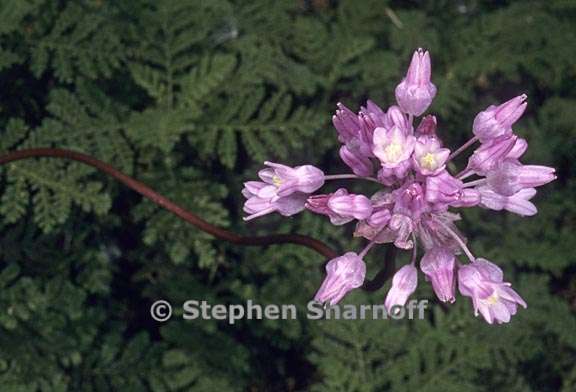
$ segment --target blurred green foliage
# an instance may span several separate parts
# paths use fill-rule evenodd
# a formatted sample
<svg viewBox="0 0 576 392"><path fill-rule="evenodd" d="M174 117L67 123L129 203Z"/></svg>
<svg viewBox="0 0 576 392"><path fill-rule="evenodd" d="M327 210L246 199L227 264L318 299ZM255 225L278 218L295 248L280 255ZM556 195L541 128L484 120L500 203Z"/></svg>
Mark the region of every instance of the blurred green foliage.
<svg viewBox="0 0 576 392"><path fill-rule="evenodd" d="M178 304L188 299L203 299L215 303L294 303L303 308L320 284L322 259L311 251L290 245L251 250L214 240L87 166L49 158L24 161L2 166L0 210L0 381L2 391L431 391L576 391L576 257L572 247L576 238L576 124L576 2L568 0L532 1L441 0L437 1L171 0L4 0L0 2L0 151L51 146L86 152L138 178L213 223L246 234L289 232L313 235L343 250L358 247L348 228L333 228L321 217L304 214L287 220L271 216L249 224L241 222L241 182L253 177L264 159L294 164L313 163L334 174L346 170L337 160L337 141L329 120L338 100L355 109L369 97L384 107L393 102L393 90L406 68L411 51L420 46L431 50L438 95L431 111L439 115L439 132L451 147L468 139L474 114L490 104L524 92L529 95L529 111L515 129L531 143L526 160L557 167L560 179L542 189L536 200L541 213L529 219L483 210L467 211L461 225L476 252L499 263L529 305L509 325L489 326L472 315L471 304L463 297L447 309L434 302L426 321L276 321L242 321L233 326L212 320L188 322L176 319L162 325L151 320L148 306L159 298ZM375 293L354 292L345 303L381 303L385 290ZM379 250L369 256L370 274L378 269L384 254ZM428 284L421 284L416 297L434 300Z"/></svg>

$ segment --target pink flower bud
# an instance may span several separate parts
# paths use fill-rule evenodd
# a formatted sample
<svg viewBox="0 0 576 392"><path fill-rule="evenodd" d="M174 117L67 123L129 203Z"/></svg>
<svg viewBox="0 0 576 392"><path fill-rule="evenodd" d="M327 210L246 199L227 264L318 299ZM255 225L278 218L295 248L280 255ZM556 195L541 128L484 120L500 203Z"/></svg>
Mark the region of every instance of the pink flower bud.
<svg viewBox="0 0 576 392"><path fill-rule="evenodd" d="M367 219L367 223L371 226L379 228L383 228L387 225L391 218L391 214L389 210L387 209L380 209L380 210L373 212L371 216Z"/></svg>
<svg viewBox="0 0 576 392"><path fill-rule="evenodd" d="M332 118L333 124L338 132L338 138L341 143L347 143L351 140L357 136L360 131L361 127L359 120L357 115L344 105L342 103L338 103L336 113Z"/></svg>
<svg viewBox="0 0 576 392"><path fill-rule="evenodd" d="M463 186L463 182L450 175L446 170L437 175L426 177L426 200L430 203L442 203L446 204L456 202L460 199Z"/></svg>
<svg viewBox="0 0 576 392"><path fill-rule="evenodd" d="M420 267L423 273L431 280L434 291L438 298L443 302L449 302L453 303L455 300L455 282L454 278L455 266L455 256L453 252L446 248L441 247L437 247L429 250L425 253L420 263Z"/></svg>
<svg viewBox="0 0 576 392"><path fill-rule="evenodd" d="M352 169L353 173L359 176L371 176L374 170L373 164L369 158L353 152L346 146L342 146L339 152L341 159Z"/></svg>
<svg viewBox="0 0 576 392"><path fill-rule="evenodd" d="M366 271L366 266L363 260L354 252L348 252L342 256L333 259L328 262L326 266L327 275L313 300L323 303L328 302L331 306L336 304L350 291L361 286L364 282Z"/></svg>
<svg viewBox="0 0 576 392"><path fill-rule="evenodd" d="M322 195L315 195L308 197L305 207L309 210L319 214L326 215L330 218L331 223L335 225L342 225L356 219L362 220L368 218L372 212L372 202L366 197L362 195L357 195L349 194L346 189L342 188L332 194Z"/></svg>
<svg viewBox="0 0 576 392"><path fill-rule="evenodd" d="M525 101L528 97L524 94L512 99L498 106L493 105L478 114L474 120L473 127L474 134L479 138L481 142L485 142L501 136L508 136L512 134L511 126L519 119L524 112L527 105Z"/></svg>
<svg viewBox="0 0 576 392"><path fill-rule="evenodd" d="M350 194L346 195L338 195L334 194L328 201L328 208L329 208L338 215L352 217L356 219L361 220L368 218L372 212L372 203L366 196Z"/></svg>
<svg viewBox="0 0 576 392"><path fill-rule="evenodd" d="M401 109L406 113L416 116L420 116L430 105L436 94L436 87L431 81L431 63L429 53L419 48L414 54L406 76L397 87L395 91L396 99Z"/></svg>
<svg viewBox="0 0 576 392"><path fill-rule="evenodd" d="M550 182L556 179L555 173L555 169L550 167L534 165L523 165L516 161L512 160L506 160L489 172L486 175L488 185L496 192L505 196L510 196L525 188L534 188Z"/></svg>
<svg viewBox="0 0 576 392"><path fill-rule="evenodd" d="M416 130L416 136L425 136L436 137L436 133L437 123L436 117L433 115L428 115L423 117L419 125Z"/></svg>
<svg viewBox="0 0 576 392"><path fill-rule="evenodd" d="M422 214L428 211L429 207L426 202L424 195L424 191L421 185L416 182L407 182L404 186L393 192L396 202L394 208L394 212L412 217L414 220L418 220Z"/></svg>
<svg viewBox="0 0 576 392"><path fill-rule="evenodd" d="M377 105L377 104L370 100L367 100L366 107L361 107L360 113L371 120L371 124L375 127L373 128L379 127L383 127L388 128L388 118L386 112Z"/></svg>
<svg viewBox="0 0 576 392"><path fill-rule="evenodd" d="M364 107L359 114L356 114L342 104L338 103L338 109L333 117L333 123L338 132L338 138L340 142L345 144L351 152L361 157L372 157L372 142L373 132L375 128L374 119L377 116L373 116ZM371 108L374 108L375 104L371 104Z"/></svg>
<svg viewBox="0 0 576 392"><path fill-rule="evenodd" d="M503 274L501 269L490 261L480 258L472 263L461 267L458 272L458 283L461 294L472 298L475 315L482 314L483 318L490 324L494 322L501 323L506 323L510 321L512 315L516 314L517 310L517 304L527 308L525 301L510 287L510 283L503 282Z"/></svg>
<svg viewBox="0 0 576 392"><path fill-rule="evenodd" d="M526 140L522 138L518 138L516 142L512 148L506 156L507 159L518 159L524 154L528 147L528 144Z"/></svg>
<svg viewBox="0 0 576 392"><path fill-rule="evenodd" d="M388 108L386 115L388 120L388 126L385 128L390 129L395 126L407 134L411 131L411 125L408 120L407 116L403 113L399 107L395 105L393 105Z"/></svg>
<svg viewBox="0 0 576 392"><path fill-rule="evenodd" d="M416 290L417 284L417 268L412 264L407 264L398 270L394 275L392 281L392 286L387 295L385 301L385 306L389 314L394 306L404 306L406 303L409 296Z"/></svg>
<svg viewBox="0 0 576 392"><path fill-rule="evenodd" d="M472 155L469 159L467 169L471 170L480 175L484 175L495 167L506 158L506 157L513 148L517 140L517 136L512 135L510 136L502 136L481 145Z"/></svg>

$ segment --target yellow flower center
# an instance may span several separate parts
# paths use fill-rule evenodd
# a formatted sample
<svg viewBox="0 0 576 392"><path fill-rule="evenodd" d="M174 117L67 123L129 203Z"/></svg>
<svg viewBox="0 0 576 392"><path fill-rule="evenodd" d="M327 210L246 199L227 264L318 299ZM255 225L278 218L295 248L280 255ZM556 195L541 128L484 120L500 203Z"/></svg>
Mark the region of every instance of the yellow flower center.
<svg viewBox="0 0 576 392"><path fill-rule="evenodd" d="M386 160L390 162L394 162L398 161L401 156L402 152L402 145L398 143L393 142L386 147L384 149L384 154L386 158Z"/></svg>
<svg viewBox="0 0 576 392"><path fill-rule="evenodd" d="M272 178L273 184L277 187L279 187L282 183L282 179L275 175Z"/></svg>
<svg viewBox="0 0 576 392"><path fill-rule="evenodd" d="M424 168L429 170L433 170L437 168L437 164L435 156L431 153L426 153L420 160L420 165Z"/></svg>
<svg viewBox="0 0 576 392"><path fill-rule="evenodd" d="M497 293L495 291L494 293L484 300L488 305L492 305L496 304L499 300L499 297Z"/></svg>

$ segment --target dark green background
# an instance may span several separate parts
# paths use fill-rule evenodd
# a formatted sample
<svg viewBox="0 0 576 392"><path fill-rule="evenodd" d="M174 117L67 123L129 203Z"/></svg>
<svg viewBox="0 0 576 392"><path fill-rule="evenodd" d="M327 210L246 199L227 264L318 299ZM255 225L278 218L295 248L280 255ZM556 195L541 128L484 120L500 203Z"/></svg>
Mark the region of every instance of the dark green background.
<svg viewBox="0 0 576 392"><path fill-rule="evenodd" d="M149 304L160 298L176 304L192 298L219 303L294 303L304 308L322 281L322 257L307 249L290 245L248 249L218 241L164 211L120 184L86 166L55 159L26 160L0 168L0 391L576 391L576 296L575 239L576 59L576 2L569 0L533 1L329 1L119 0L115 1L1 0L0 5L0 151L34 147L68 148L90 154L145 182L211 222L243 234L302 233L321 239L342 252L362 245L351 237L351 227L331 227L324 218L305 213L285 220L274 215L247 224L242 221L242 182L254 177L265 159L293 165L310 163L336 174L347 170L338 160L336 134L329 121L339 100L355 110L369 98L385 107L394 102L393 90L407 68L411 53L419 46L430 49L438 94L430 111L438 115L440 136L453 148L468 139L475 114L487 106L525 92L529 97L528 111L514 129L531 144L524 161L556 167L560 178L540 191L535 199L540 214L527 218L477 209L466 211L459 227L467 234L473 251L501 265L507 278L530 305L506 325L490 326L474 316L469 299L459 297L453 306L439 306L423 276L416 297L434 301L425 321L262 321L243 321L233 326L213 321L155 323L149 316ZM344 303L382 303L388 284L380 291L368 294L356 290ZM381 267L384 251L378 248L367 257L370 277ZM354 183L354 191L367 192L374 189Z"/></svg>

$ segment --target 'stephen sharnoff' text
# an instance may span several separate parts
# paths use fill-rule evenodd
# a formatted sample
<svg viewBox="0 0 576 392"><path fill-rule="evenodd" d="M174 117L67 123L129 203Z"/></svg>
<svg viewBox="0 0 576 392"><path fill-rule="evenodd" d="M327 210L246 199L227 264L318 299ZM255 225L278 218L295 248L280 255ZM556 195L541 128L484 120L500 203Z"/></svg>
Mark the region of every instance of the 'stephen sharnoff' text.
<svg viewBox="0 0 576 392"><path fill-rule="evenodd" d="M261 305L249 300L244 304L211 304L206 301L188 300L183 305L183 317L186 321L199 319L206 320L225 320L231 325L242 319L253 320L293 320L298 318L299 311L295 304L271 304ZM428 300L411 300L404 306L394 306L389 313L383 305L375 305L365 304L355 305L351 304L326 306L314 301L309 302L306 307L305 317L310 320L328 320L332 319L355 320L362 320L369 319L378 320L423 319L425 310L428 306Z"/></svg>

